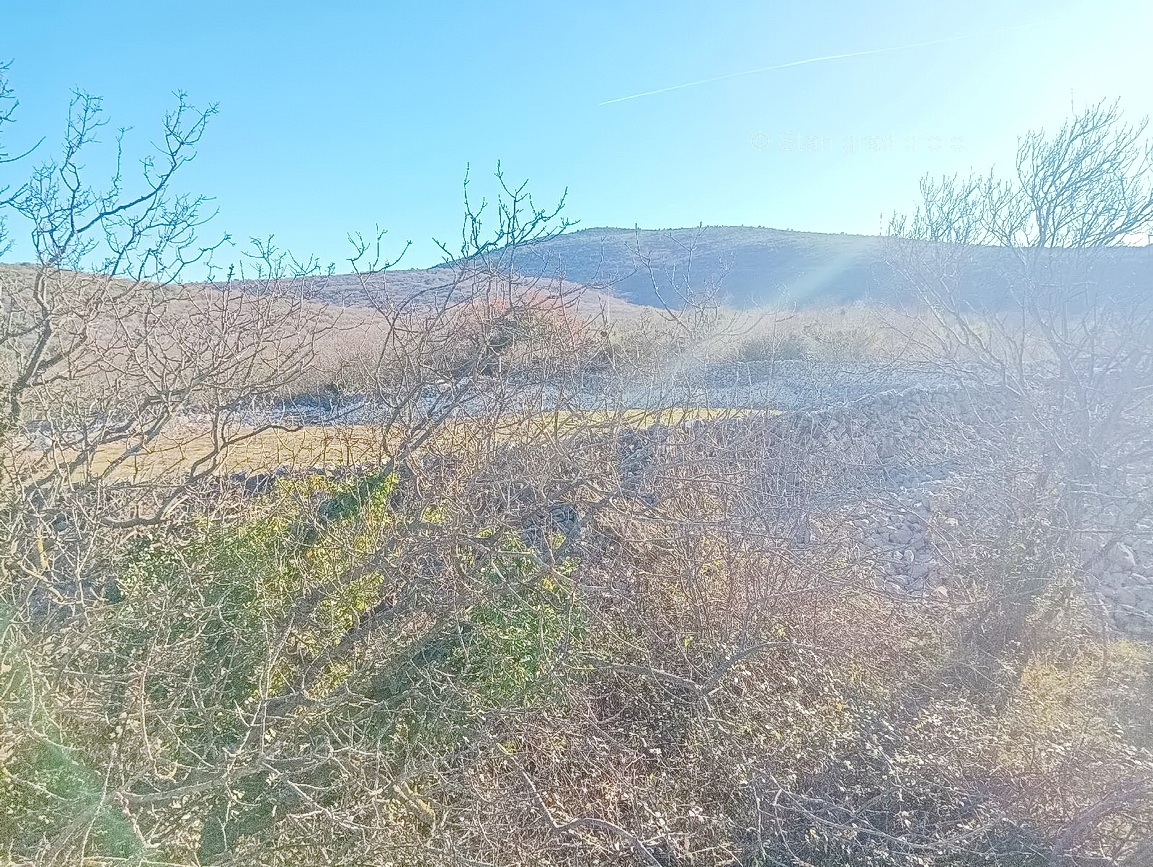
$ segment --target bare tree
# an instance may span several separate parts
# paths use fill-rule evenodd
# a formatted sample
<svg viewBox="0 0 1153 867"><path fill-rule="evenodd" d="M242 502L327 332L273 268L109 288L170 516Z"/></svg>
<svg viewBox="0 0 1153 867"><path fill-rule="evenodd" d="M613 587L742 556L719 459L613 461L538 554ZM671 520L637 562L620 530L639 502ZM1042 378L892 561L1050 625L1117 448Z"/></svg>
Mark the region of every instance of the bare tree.
<svg viewBox="0 0 1153 867"><path fill-rule="evenodd" d="M1145 124L1125 125L1116 105L1098 104L1078 113L1050 138L1035 132L1020 140L1015 177L922 182L923 203L911 220L894 220L895 263L923 300L935 324L938 353L950 370L974 383L996 386L1012 403L1014 415L1029 430L1038 468L1060 492L1055 507L1064 539L1076 546L1083 561L1093 560L1142 523L1150 509L1148 420L1153 378L1153 311L1146 288L1110 251L1146 235L1153 224L1153 157L1143 135ZM978 294L977 280L988 280L1001 294L1000 300ZM977 259L996 262L996 271L977 271Z"/></svg>
<svg viewBox="0 0 1153 867"><path fill-rule="evenodd" d="M916 329L944 370L960 384L985 396L988 463L998 476L1002 505L1008 508L1002 531L985 540L989 557L972 574L983 576L986 600L969 627L969 640L953 672L1004 702L1045 640L1038 608L1064 581L1093 598L1109 558L1135 544L1146 545L1153 499L1153 442L1149 435L1153 403L1153 306L1143 277L1129 269L1116 249L1145 242L1153 222L1153 152L1145 135L1146 123L1126 124L1116 104L1100 103L1079 111L1055 133L1032 132L1020 139L1012 175L923 180L919 207L911 219L895 218L891 226L893 264L921 303L928 323ZM1109 804L1133 804L1149 781L1147 766L1134 782L1103 797ZM1061 852L1071 852L1092 825L1088 812L1082 821L1073 821L1059 842ZM1124 622L1142 634L1142 612L1119 612Z"/></svg>
<svg viewBox="0 0 1153 867"><path fill-rule="evenodd" d="M894 219L895 262L925 303L937 326L938 354L953 371L1002 389L1042 443L1054 477L1066 489L1061 502L1065 528L1073 537L1092 526L1124 532L1149 513L1147 480L1140 473L1128 479L1138 485L1124 505L1088 516L1086 497L1095 494L1100 508L1127 471L1146 466L1151 453L1143 430L1153 389L1153 310L1146 290L1109 251L1146 236L1153 225L1153 152L1144 137L1145 124L1124 124L1117 106L1101 103L1078 113L1051 137L1032 132L1020 141L1014 177L926 180L922 184L923 202L911 220ZM990 300L973 283L986 278L1003 296ZM997 263L995 273L975 271L978 258Z"/></svg>

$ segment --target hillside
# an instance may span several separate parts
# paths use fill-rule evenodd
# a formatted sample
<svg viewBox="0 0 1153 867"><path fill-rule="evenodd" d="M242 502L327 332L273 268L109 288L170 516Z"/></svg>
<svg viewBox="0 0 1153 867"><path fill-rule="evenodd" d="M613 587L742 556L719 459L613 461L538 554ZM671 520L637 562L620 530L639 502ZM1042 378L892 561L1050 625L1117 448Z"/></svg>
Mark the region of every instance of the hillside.
<svg viewBox="0 0 1153 867"><path fill-rule="evenodd" d="M712 227L642 230L602 227L575 231L515 250L514 268L545 294L561 292L573 299L579 312L594 315L604 310L621 317L645 307L683 307L688 299L707 294L732 307L784 306L823 307L872 302L904 306L911 300L894 265L900 254L891 239L880 236L814 233L753 227ZM464 277L444 265L426 269L396 269L368 275L345 274L317 275L294 281L310 300L342 307L367 309L415 298L431 300L477 288L465 285L483 277ZM1078 279L1109 288L1112 297L1147 297L1145 287L1153 285L1153 247L1117 247L1092 251L1054 250L1053 272L1078 273ZM967 263L956 284L970 303L993 312L1015 306L1006 274L1015 270L1004 248L970 247L962 254ZM239 285L260 293L265 281L240 281Z"/></svg>
<svg viewBox="0 0 1153 867"><path fill-rule="evenodd" d="M694 229L634 230L615 228L589 228L553 238L520 253L518 269L529 275L563 276L570 281L599 287L635 304L681 306L685 294L714 290L723 301L738 307L782 304L804 306L838 305L862 301L900 302L901 298L891 263L894 252L887 237L814 233L750 227L704 227ZM1153 252L1148 248L1116 248L1105 252L1092 267L1094 279L1122 288L1152 282ZM971 297L995 308L1007 305L1008 289L1000 270L1002 250L986 247L969 250L974 264L966 287Z"/></svg>
<svg viewBox="0 0 1153 867"><path fill-rule="evenodd" d="M365 275L343 274L313 276L296 280L310 300L347 308L370 311L404 302L441 303L448 294L459 300L476 293L483 293L482 276L475 274L461 274L445 267L434 267L427 269L406 269L388 270ZM616 315L624 315L636 309L635 305L609 291L550 275L539 282L530 278L519 288L535 290L543 296L563 295L571 301L576 311L583 315L594 315L605 309ZM257 293L266 285L260 281L240 281L240 287Z"/></svg>

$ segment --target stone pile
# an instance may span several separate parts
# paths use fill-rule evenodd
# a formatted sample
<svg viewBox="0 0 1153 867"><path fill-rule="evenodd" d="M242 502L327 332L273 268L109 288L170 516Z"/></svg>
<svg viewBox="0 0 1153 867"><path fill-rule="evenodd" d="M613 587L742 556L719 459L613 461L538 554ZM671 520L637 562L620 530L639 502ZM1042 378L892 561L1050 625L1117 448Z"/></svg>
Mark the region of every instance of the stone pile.
<svg viewBox="0 0 1153 867"><path fill-rule="evenodd" d="M919 596L949 583L949 547L975 534L977 538L995 538L998 516L1003 516L1006 468L1000 465L1007 418L994 394L986 394L979 400L961 390L935 387L873 394L849 404L817 410L732 418L698 427L697 438L742 446L764 455L769 471L762 485L762 508L780 511L779 522L797 521L796 511L804 511L805 524L827 528L816 537L851 552L875 577L878 590ZM1153 542L1128 541L1114 545L1094 573L1093 592L1119 631L1137 638L1153 638ZM939 497L946 488L958 496ZM1153 527L1143 537L1153 541Z"/></svg>
<svg viewBox="0 0 1153 867"><path fill-rule="evenodd" d="M1098 594L1120 630L1135 637L1153 638L1153 544L1137 542L1130 544L1119 542L1109 548L1095 571Z"/></svg>
<svg viewBox="0 0 1153 867"><path fill-rule="evenodd" d="M941 560L933 534L933 516L928 505L921 501L914 501L905 511L889 511L883 508L877 509L864 505L858 507L852 523L860 532L860 546L863 554L875 563L878 586L886 591L918 594L927 592L942 583Z"/></svg>

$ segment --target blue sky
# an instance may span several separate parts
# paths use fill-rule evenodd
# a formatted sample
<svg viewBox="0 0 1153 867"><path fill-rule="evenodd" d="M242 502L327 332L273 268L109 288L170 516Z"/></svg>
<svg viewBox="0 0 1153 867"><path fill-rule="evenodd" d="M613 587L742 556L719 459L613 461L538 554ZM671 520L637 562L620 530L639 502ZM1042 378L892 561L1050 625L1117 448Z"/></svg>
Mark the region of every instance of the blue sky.
<svg viewBox="0 0 1153 867"><path fill-rule="evenodd" d="M271 235L291 250L341 264L349 231L386 227L395 246L415 242L405 263L422 267L438 260L431 236L454 241L460 228L462 176L471 163L476 193L486 192L497 160L546 202L569 187L568 215L585 226L757 225L819 231L876 233L883 214L911 206L919 176L1009 165L1017 135L1031 128L1057 126L1073 106L1116 96L1133 119L1153 112L1146 46L1153 23L1151 4L1137 0L1021 2L668 2L492 3L209 2L1 0L0 59L9 59L21 104L8 151L47 135L47 148L62 135L70 90L79 87L101 96L114 125L131 126L130 145L145 146L178 88L198 104L219 103L220 110L183 185L214 197L220 213L210 230L240 238ZM741 75L734 74L804 59L901 48ZM615 102L618 98L718 77L715 81ZM0 185L19 179L21 166L5 166Z"/></svg>

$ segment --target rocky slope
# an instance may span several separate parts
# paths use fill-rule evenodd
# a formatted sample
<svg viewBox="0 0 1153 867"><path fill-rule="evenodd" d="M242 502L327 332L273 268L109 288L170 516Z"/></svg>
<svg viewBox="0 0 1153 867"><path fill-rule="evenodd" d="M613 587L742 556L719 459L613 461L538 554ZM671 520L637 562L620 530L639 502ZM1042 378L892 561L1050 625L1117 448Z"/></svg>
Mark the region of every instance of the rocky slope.
<svg viewBox="0 0 1153 867"><path fill-rule="evenodd" d="M868 300L899 304L904 298L892 267L896 254L889 239L885 237L801 232L752 227L703 227L694 229L634 230L615 228L589 228L552 238L518 253L517 268L524 274L562 276L573 282L602 287L621 298L640 305L681 307L686 295L709 291L736 307L784 304L802 306L839 305ZM1009 305L1009 288L1004 275L1008 261L1004 249L971 248L972 265L961 290L975 301L995 309ZM1153 285L1153 247L1105 250L1091 268L1091 278L1109 286ZM1072 257L1058 253L1062 267L1073 265Z"/></svg>

